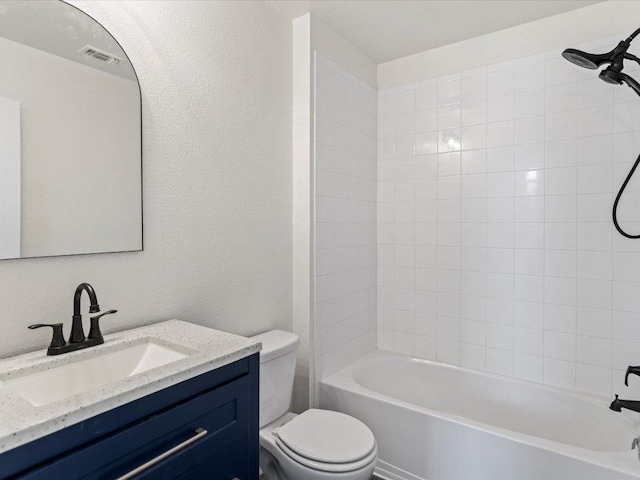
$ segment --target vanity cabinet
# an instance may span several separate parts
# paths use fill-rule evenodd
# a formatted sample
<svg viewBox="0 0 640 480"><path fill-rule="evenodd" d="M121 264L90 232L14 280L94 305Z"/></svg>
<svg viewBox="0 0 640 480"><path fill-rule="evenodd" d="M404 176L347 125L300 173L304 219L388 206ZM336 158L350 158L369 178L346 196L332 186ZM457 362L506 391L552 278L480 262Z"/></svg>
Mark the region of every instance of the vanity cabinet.
<svg viewBox="0 0 640 480"><path fill-rule="evenodd" d="M258 476L259 353L182 382L76 424L0 455L0 478L61 480L86 479L116 479L129 474L131 479L173 479L256 480Z"/></svg>

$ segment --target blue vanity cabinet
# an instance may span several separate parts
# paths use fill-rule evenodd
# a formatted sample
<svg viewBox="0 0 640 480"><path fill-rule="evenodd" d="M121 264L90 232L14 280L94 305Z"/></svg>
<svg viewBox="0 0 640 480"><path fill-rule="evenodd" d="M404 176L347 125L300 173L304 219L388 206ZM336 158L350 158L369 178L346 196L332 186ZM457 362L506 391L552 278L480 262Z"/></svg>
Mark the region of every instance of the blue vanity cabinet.
<svg viewBox="0 0 640 480"><path fill-rule="evenodd" d="M0 455L0 478L32 480L116 479L133 472L132 479L170 479L257 480L258 474L259 353L180 383L74 425Z"/></svg>

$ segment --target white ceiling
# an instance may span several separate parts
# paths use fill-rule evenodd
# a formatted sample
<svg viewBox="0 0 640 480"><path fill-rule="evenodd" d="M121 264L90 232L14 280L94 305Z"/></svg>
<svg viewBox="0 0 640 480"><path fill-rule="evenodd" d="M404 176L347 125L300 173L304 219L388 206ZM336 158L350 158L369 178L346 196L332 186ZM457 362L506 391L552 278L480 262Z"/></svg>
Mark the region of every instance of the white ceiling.
<svg viewBox="0 0 640 480"><path fill-rule="evenodd" d="M597 3L602 0L382 0L265 0L271 5L292 19L309 12L315 15L377 63L383 63L391 60L551 16Z"/></svg>

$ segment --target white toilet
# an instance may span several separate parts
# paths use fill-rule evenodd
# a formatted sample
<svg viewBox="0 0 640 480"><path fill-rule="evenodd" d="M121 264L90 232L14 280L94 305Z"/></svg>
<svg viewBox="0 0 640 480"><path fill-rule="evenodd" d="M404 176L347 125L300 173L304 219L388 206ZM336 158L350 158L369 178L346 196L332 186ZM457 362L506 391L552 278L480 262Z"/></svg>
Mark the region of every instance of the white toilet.
<svg viewBox="0 0 640 480"><path fill-rule="evenodd" d="M290 332L275 330L252 337L263 344L260 356L260 467L269 480L366 480L371 477L377 460L377 445L372 432L367 426L355 418L338 412L316 409L310 409L298 415L289 412L295 368L298 337Z"/></svg>

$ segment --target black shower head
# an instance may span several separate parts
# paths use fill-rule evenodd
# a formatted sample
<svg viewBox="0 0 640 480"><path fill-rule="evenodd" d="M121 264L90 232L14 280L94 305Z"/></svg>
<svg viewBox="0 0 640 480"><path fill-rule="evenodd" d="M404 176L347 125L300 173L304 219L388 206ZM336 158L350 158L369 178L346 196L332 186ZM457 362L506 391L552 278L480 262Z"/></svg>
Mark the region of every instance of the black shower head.
<svg viewBox="0 0 640 480"><path fill-rule="evenodd" d="M623 62L626 52L630 45L630 38L621 42L612 50L606 53L598 54L589 53L579 50L570 48L563 51L562 56L569 61L581 67L591 69L596 69L606 64L610 64L614 66L617 71L621 71L623 67Z"/></svg>
<svg viewBox="0 0 640 480"><path fill-rule="evenodd" d="M602 65L610 61L613 51L605 54L592 54L575 49L569 48L562 52L563 57L572 63L581 67L589 69L596 69Z"/></svg>
<svg viewBox="0 0 640 480"><path fill-rule="evenodd" d="M616 85L622 85L623 83L627 85L634 90L636 94L640 95L640 84L634 79L625 73L616 71L610 67L600 71L599 78L608 83Z"/></svg>
<svg viewBox="0 0 640 480"><path fill-rule="evenodd" d="M602 80L610 84L619 85L625 84L632 88L640 96L640 84L632 78L622 72L624 65L624 59L634 61L640 64L640 58L626 52L635 37L640 34L640 28L634 32L626 39L618 43L616 47L609 52L601 54L588 53L580 50L570 48L563 51L562 56L569 61L578 66L589 69L596 69L602 66L607 65L605 69L600 72L599 77Z"/></svg>
<svg viewBox="0 0 640 480"><path fill-rule="evenodd" d="M617 72L609 68L600 71L599 78L607 83L617 85L621 85L623 82L623 75L621 72Z"/></svg>

